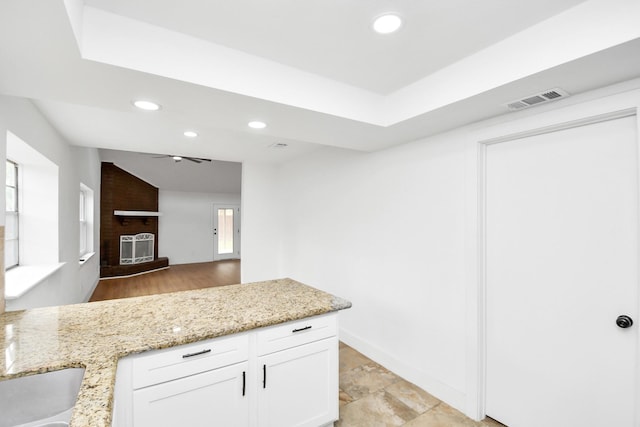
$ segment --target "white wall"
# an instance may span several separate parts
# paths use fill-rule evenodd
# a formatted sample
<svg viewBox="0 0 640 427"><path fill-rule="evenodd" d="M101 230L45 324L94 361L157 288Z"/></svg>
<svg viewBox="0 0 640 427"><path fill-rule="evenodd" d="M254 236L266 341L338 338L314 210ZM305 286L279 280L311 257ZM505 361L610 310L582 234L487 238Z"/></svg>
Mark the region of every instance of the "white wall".
<svg viewBox="0 0 640 427"><path fill-rule="evenodd" d="M158 244L158 256L169 258L170 264L179 264L205 262L213 261L213 204L240 204L240 194L206 193L159 190L159 211L163 214L159 219Z"/></svg>
<svg viewBox="0 0 640 427"><path fill-rule="evenodd" d="M79 252L79 187L81 181L94 190L94 194L99 195L100 181L100 166L97 150L73 147L60 136L29 100L5 96L0 96L0 161L3 170L6 157L6 132L10 131L57 165L59 170L58 181L59 186L58 197L58 233L59 237L58 262L65 262L65 266L39 286L28 292L23 298L7 303L7 311L29 307L75 303L84 301L97 282L99 275L99 258L98 254L81 267L78 262ZM96 233L99 229L99 197L94 197L96 205L94 205ZM2 216L1 223L4 224L4 213ZM0 206L5 206L2 200Z"/></svg>
<svg viewBox="0 0 640 427"><path fill-rule="evenodd" d="M465 246L464 237L465 215L465 147L468 136L465 130L459 131L371 154L331 148L323 149L279 167L248 163L243 164L243 282L287 276L350 300L354 307L341 313L341 339L413 382L460 408L464 407L466 382L466 341Z"/></svg>
<svg viewBox="0 0 640 427"><path fill-rule="evenodd" d="M385 366L473 417L479 416L477 393L478 348L477 325L477 253L475 228L477 224L477 141L485 139L487 130L498 127L505 129L518 119L526 119L535 126L544 112L546 122L568 120L575 108L571 105L640 88L640 79L573 97L554 103L467 126L447 133L383 151L367 154L331 148L326 148L276 167L245 164L243 168L243 219L245 226L244 238L243 281L287 276L353 301L353 307L340 314L340 338ZM593 115L603 113L592 108Z"/></svg>
<svg viewBox="0 0 640 427"><path fill-rule="evenodd" d="M93 240L87 242L92 245L93 257L80 266L79 273L79 281L81 301L84 302L88 301L98 283L99 277L100 243L100 197L101 175L101 163L98 150L91 148L72 146L70 149L75 165L73 169L77 174L78 179L71 179L71 189L78 188L80 182L86 186L93 190ZM79 226L72 221L65 221L70 230L79 230ZM79 244L72 249L78 250ZM69 258L74 254L68 254ZM79 238L74 241L78 242Z"/></svg>
<svg viewBox="0 0 640 427"><path fill-rule="evenodd" d="M373 154L364 154L328 149L284 166L280 173L280 187L284 195L282 246L283 274L353 301L353 307L341 314L342 339L360 349L399 374L454 404L463 402L466 383L464 239L464 139L455 133Z"/></svg>
<svg viewBox="0 0 640 427"><path fill-rule="evenodd" d="M7 134L6 130L0 129L0 141L3 143L0 147L0 177L5 177L6 171L6 147L7 145L6 140ZM0 197L0 212L6 212L6 197ZM5 226L5 216L3 213L0 217L0 226Z"/></svg>
<svg viewBox="0 0 640 427"><path fill-rule="evenodd" d="M251 162L244 162L242 168L242 195L241 218L242 227L241 242L242 253L241 278L242 283L273 279L281 276L280 256L281 230L283 224L281 216L283 211L280 201L281 197L281 192L278 186L278 166Z"/></svg>

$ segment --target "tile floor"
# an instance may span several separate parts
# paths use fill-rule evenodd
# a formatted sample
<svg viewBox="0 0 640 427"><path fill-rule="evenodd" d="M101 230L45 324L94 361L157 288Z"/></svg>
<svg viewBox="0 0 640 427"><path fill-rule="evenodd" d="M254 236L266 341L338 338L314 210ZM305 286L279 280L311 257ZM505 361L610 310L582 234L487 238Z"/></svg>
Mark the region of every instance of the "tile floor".
<svg viewBox="0 0 640 427"><path fill-rule="evenodd" d="M340 342L339 358L340 412L339 421L335 423L335 427L383 427L394 426L417 427L505 427L501 424L488 418L480 422L476 422L414 385L404 380L345 344Z"/></svg>

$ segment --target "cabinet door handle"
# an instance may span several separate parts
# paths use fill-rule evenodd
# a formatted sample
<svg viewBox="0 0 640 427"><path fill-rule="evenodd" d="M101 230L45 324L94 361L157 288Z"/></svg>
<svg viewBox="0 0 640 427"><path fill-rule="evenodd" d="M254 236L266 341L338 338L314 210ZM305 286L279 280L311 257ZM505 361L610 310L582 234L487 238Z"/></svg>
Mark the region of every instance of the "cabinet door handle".
<svg viewBox="0 0 640 427"><path fill-rule="evenodd" d="M213 350L210 349L206 349L198 352L186 354L183 355L182 358L187 358L196 356L204 354L209 353Z"/></svg>
<svg viewBox="0 0 640 427"><path fill-rule="evenodd" d="M266 388L266 364L264 364L263 367L263 389Z"/></svg>
<svg viewBox="0 0 640 427"><path fill-rule="evenodd" d="M243 371L242 376L242 396L245 396L246 388L246 371Z"/></svg>
<svg viewBox="0 0 640 427"><path fill-rule="evenodd" d="M293 333L294 333L310 329L313 327L310 325L308 326L301 328L297 329L293 329L292 332Z"/></svg>

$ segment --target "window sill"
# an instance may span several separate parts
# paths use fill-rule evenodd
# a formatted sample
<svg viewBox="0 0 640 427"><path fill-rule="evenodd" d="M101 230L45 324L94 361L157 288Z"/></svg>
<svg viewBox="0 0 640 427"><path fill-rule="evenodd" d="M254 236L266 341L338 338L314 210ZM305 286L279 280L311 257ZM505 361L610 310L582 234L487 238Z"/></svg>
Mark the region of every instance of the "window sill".
<svg viewBox="0 0 640 427"><path fill-rule="evenodd" d="M5 273L5 300L11 300L19 298L42 282L61 268L66 263L60 263L56 264L23 266L14 267Z"/></svg>
<svg viewBox="0 0 640 427"><path fill-rule="evenodd" d="M95 254L95 252L88 252L80 257L79 261L79 265L81 266L83 265L92 258Z"/></svg>

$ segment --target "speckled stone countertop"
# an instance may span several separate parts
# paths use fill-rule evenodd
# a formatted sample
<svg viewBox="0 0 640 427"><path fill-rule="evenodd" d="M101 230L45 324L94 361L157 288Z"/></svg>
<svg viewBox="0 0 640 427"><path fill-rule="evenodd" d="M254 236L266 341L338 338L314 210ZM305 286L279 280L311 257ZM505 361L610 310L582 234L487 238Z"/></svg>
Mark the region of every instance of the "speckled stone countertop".
<svg viewBox="0 0 640 427"><path fill-rule="evenodd" d="M5 357L0 359L0 380L71 367L85 367L85 374L71 421L71 427L98 427L111 425L112 409L116 370L118 359L124 356L149 350L166 348L349 308L350 302L289 279L281 279L262 282L115 300L10 312L0 315L0 331Z"/></svg>

